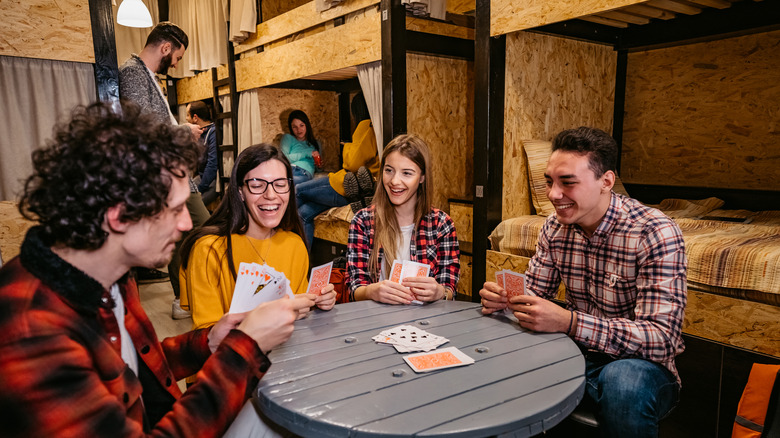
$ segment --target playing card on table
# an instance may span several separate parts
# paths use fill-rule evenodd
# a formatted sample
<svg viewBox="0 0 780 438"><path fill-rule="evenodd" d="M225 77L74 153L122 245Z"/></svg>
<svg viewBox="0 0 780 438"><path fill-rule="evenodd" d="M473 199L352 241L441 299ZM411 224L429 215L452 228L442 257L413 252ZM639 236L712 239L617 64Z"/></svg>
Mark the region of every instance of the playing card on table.
<svg viewBox="0 0 780 438"><path fill-rule="evenodd" d="M475 360L470 357L455 347L450 347L432 352L420 353L408 355L403 357L404 359L414 371L419 373L466 365L473 364Z"/></svg>
<svg viewBox="0 0 780 438"><path fill-rule="evenodd" d="M448 339L428 332L409 325L403 325L382 331L379 335L372 337L376 342L385 343L392 345L400 352L426 351L430 351L447 342Z"/></svg>
<svg viewBox="0 0 780 438"><path fill-rule="evenodd" d="M312 293L320 296L322 291L329 283L333 262L329 262L329 263L313 268L309 280L308 287L306 293Z"/></svg>

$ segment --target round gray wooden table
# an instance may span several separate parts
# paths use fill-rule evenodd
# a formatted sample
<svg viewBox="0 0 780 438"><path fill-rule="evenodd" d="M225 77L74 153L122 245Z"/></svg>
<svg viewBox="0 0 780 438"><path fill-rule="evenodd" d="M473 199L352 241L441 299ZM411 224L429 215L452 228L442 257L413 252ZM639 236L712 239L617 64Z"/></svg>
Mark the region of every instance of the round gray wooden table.
<svg viewBox="0 0 780 438"><path fill-rule="evenodd" d="M270 353L271 367L258 386L254 400L258 408L273 421L296 434L307 437L392 437L411 436L432 437L531 436L549 429L571 413L584 395L584 358L573 341L563 334L544 334L529 332L503 316L482 316L479 304L453 301L442 301L422 306L394 306L365 301L338 305L328 312L318 311L297 322L291 339ZM471 365L418 374L410 368L392 346L375 343L371 338L379 332L403 324L409 324L451 340L438 348L455 346L476 361Z"/></svg>

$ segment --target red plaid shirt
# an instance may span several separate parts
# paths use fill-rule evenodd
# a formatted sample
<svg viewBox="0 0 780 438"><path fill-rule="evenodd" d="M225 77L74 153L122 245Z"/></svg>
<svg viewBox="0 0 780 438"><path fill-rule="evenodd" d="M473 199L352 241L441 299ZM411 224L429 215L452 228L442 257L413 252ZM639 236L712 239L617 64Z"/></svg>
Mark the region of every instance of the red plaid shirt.
<svg viewBox="0 0 780 438"><path fill-rule="evenodd" d="M454 222L445 212L431 207L430 212L422 217L420 223L416 228L416 238L411 240L411 261L428 264L431 268L429 275L435 278L439 284L452 290L454 295L457 290L457 284L459 277L459 247ZM350 225L348 241L347 260L347 283L350 291L349 300L354 301L354 293L359 286L366 286L377 281L371 277L368 266L371 251L374 244L375 223L374 216L375 210L372 206L358 212L354 217ZM379 264L383 263L383 251L380 247L379 254Z"/></svg>
<svg viewBox="0 0 780 438"><path fill-rule="evenodd" d="M140 436L153 431L155 435L204 437L221 436L233 420L270 364L251 338L236 330L231 332L212 356L207 344L208 329L194 331L159 342L152 326L141 306L135 281L124 278L118 283L125 303L125 323L139 358L138 377L121 358L121 340L110 294L97 282L58 257L38 239L34 227L28 233L19 255L0 270L0 434L12 437L117 437ZM182 395L175 381L199 371L197 383Z"/></svg>
<svg viewBox="0 0 780 438"><path fill-rule="evenodd" d="M549 217L541 230L536 252L529 264L526 278L528 287L539 295L548 299L554 297L561 280L567 289L566 299L568 308L577 312L576 332L574 338L579 344L619 358L643 358L663 365L679 378L674 360L684 349L681 331L687 296L686 272L687 263L682 235L677 225L660 211L643 205L634 199L613 193L610 206L593 236L587 238L578 225L561 225L554 214Z"/></svg>

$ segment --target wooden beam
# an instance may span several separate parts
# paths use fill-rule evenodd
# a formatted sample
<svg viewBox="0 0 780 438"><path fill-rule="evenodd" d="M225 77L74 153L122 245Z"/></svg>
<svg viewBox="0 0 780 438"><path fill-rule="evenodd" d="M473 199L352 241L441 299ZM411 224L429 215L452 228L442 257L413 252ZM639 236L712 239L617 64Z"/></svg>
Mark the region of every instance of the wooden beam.
<svg viewBox="0 0 780 438"><path fill-rule="evenodd" d="M119 102L119 75L114 30L112 5L110 0L89 0L89 8L95 59L95 75L98 100Z"/></svg>
<svg viewBox="0 0 780 438"><path fill-rule="evenodd" d="M356 11L378 4L380 0L347 0L336 6L320 13L316 11L315 1L312 1L283 14L270 19L257 25L257 31L240 44L235 45L234 53L241 53L321 24Z"/></svg>
<svg viewBox="0 0 780 438"><path fill-rule="evenodd" d="M597 16L614 20L625 22L631 24L643 25L648 23L651 21L647 18L638 16L627 13L620 11L610 11L597 14Z"/></svg>
<svg viewBox="0 0 780 438"><path fill-rule="evenodd" d="M605 25L620 28L628 28L628 23L598 16L594 15L584 16L579 19L586 21Z"/></svg>
<svg viewBox="0 0 780 438"><path fill-rule="evenodd" d="M407 132L406 50L406 24L405 9L401 4L400 0L381 0L381 63L382 67L383 143L387 144L393 137Z"/></svg>
<svg viewBox="0 0 780 438"><path fill-rule="evenodd" d="M651 0L647 2L647 5L661 9L667 10L675 12L689 15L693 15L701 13L701 8L699 8L671 0Z"/></svg>
<svg viewBox="0 0 780 438"><path fill-rule="evenodd" d="M675 17L677 15L671 12L659 9L642 4L632 5L621 9L621 11L649 18L655 18L663 20L667 20Z"/></svg>
<svg viewBox="0 0 780 438"><path fill-rule="evenodd" d="M725 9L731 7L732 3L726 0L688 0L689 2L701 5L715 8L720 9Z"/></svg>

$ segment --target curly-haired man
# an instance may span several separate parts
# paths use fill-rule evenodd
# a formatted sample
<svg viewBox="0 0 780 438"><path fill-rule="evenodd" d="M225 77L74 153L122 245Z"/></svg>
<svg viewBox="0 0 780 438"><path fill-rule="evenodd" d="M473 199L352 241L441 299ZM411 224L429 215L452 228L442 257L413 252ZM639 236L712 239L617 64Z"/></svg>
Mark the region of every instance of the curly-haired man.
<svg viewBox="0 0 780 438"><path fill-rule="evenodd" d="M270 364L264 353L290 337L299 307L314 304L308 300L277 300L245 314L224 316L215 326L159 341L140 303L136 282L127 273L132 266L159 267L169 262L176 240L192 226L185 204L190 192L186 175L196 162L200 150L189 133L139 115L138 107L129 103L115 106L103 103L75 109L70 121L59 126L50 145L33 153L34 173L27 181L20 202L20 212L40 224L30 229L17 256L0 269L0 409L0 429L6 437L42 436L139 436L148 433L170 436L222 436L242 409L253 389ZM183 396L175 381L198 372L198 381ZM258 423L258 415L241 415L251 425ZM237 420L233 427L245 427Z"/></svg>

